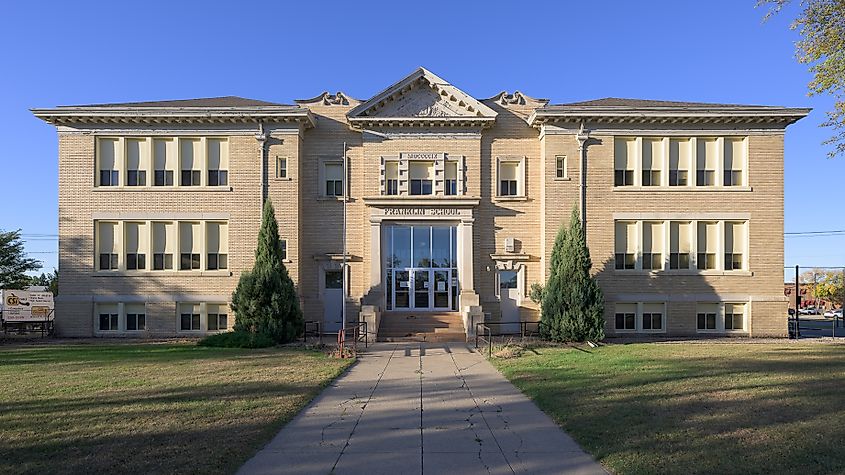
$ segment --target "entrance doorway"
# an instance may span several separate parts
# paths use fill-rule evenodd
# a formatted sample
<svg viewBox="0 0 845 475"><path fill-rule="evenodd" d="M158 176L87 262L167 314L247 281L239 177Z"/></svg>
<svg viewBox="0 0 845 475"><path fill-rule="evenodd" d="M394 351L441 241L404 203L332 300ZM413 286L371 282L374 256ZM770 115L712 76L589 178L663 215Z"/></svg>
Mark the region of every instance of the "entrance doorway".
<svg viewBox="0 0 845 475"><path fill-rule="evenodd" d="M324 316L323 323L325 327L324 330L332 332L340 330L342 323L342 308L344 303L343 280L343 275L341 270L324 270Z"/></svg>
<svg viewBox="0 0 845 475"><path fill-rule="evenodd" d="M385 274L386 290L385 298L387 310L456 311L458 307L457 231L456 226L430 225L394 225L385 228L385 236L386 276Z"/></svg>
<svg viewBox="0 0 845 475"><path fill-rule="evenodd" d="M517 302L518 296L518 271L512 270L499 270L498 273L500 303L501 305L501 319L502 325L500 330L504 333L514 333L519 332L519 324L520 320Z"/></svg>

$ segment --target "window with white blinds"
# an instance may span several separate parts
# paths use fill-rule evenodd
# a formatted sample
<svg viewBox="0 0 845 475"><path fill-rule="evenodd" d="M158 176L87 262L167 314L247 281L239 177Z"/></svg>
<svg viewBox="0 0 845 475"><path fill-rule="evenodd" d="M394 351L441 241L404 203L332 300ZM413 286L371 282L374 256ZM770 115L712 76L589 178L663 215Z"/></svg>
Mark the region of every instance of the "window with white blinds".
<svg viewBox="0 0 845 475"><path fill-rule="evenodd" d="M697 151L696 158L697 162L696 175L696 186L716 186L717 154L717 140L709 138L699 138L697 141Z"/></svg>
<svg viewBox="0 0 845 475"><path fill-rule="evenodd" d="M671 138L669 141L669 186L689 186L689 171L691 167L692 148L690 139Z"/></svg>
<svg viewBox="0 0 845 475"><path fill-rule="evenodd" d="M642 269L647 270L663 270L664 232L664 227L663 222L655 222L647 221L643 223Z"/></svg>
<svg viewBox="0 0 845 475"><path fill-rule="evenodd" d="M96 228L98 233L96 237L98 254L97 255L97 269L102 270L117 270L119 267L118 253L119 247L118 241L119 237L118 230L118 223L112 222L98 222Z"/></svg>
<svg viewBox="0 0 845 475"><path fill-rule="evenodd" d="M665 168L663 139L643 138L642 159L642 176L641 180L642 186L662 186L662 172Z"/></svg>
<svg viewBox="0 0 845 475"><path fill-rule="evenodd" d="M126 222L124 225L124 230L125 264L126 270L142 270L146 269L146 261L147 249L149 249L149 231L146 222Z"/></svg>
<svg viewBox="0 0 845 475"><path fill-rule="evenodd" d="M614 143L614 182L615 186L632 186L635 184L634 179L635 174L636 162L638 156L637 147L637 142L635 138L615 138Z"/></svg>
<svg viewBox="0 0 845 475"><path fill-rule="evenodd" d="M692 260L692 222L686 222L672 221L670 224L670 269L690 269Z"/></svg>
<svg viewBox="0 0 845 475"><path fill-rule="evenodd" d="M625 269L636 269L637 240L637 222L618 221L615 225L615 268L620 270Z"/></svg>
<svg viewBox="0 0 845 475"><path fill-rule="evenodd" d="M698 222L697 253L697 268L701 270L712 270L717 268L718 232L718 222L702 222Z"/></svg>

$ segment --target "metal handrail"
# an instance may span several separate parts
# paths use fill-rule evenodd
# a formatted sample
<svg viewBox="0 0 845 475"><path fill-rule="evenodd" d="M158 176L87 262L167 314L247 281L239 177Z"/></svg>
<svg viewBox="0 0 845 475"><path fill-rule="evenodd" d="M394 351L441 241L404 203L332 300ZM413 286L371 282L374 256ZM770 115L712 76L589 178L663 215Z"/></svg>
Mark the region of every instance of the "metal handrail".
<svg viewBox="0 0 845 475"><path fill-rule="evenodd" d="M357 354L357 345L363 334L363 337L365 348L368 348L368 339L367 341L368 327L365 320L338 330L337 337L337 341L340 357L345 358L346 356L344 350L346 346L348 332L352 332L352 350L353 354Z"/></svg>

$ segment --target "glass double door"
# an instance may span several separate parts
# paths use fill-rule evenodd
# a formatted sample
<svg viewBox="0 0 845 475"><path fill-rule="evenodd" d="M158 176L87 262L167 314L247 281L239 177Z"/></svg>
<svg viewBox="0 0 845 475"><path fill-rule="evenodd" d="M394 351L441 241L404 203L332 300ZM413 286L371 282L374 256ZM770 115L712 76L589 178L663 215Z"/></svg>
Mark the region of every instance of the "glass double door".
<svg viewBox="0 0 845 475"><path fill-rule="evenodd" d="M387 310L455 310L457 306L457 281L456 232L454 226L405 226L397 225L387 228L385 238L387 250L386 303Z"/></svg>

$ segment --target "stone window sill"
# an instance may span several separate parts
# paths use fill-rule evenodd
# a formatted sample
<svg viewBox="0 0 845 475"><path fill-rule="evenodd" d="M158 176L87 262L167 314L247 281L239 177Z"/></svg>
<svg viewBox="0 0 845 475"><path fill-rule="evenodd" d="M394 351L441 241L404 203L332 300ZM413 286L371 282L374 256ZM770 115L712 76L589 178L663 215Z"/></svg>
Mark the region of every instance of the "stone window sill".
<svg viewBox="0 0 845 475"><path fill-rule="evenodd" d="M648 270L626 269L614 269L614 273L622 275L628 274L631 275L646 275L654 277L661 276L734 276L749 277L755 274L750 271L734 271L681 269L665 270L658 270L654 271Z"/></svg>
<svg viewBox="0 0 845 475"><path fill-rule="evenodd" d="M138 277L142 278L152 276L163 277L161 276L182 277L228 277L233 275L232 271L226 270L189 271L165 270L144 270L140 271L96 271L92 273L92 277Z"/></svg>
<svg viewBox="0 0 845 475"><path fill-rule="evenodd" d="M233 186L136 186L111 186L107 187L97 186L92 188L92 192L172 192L176 191L195 192L230 192L234 191Z"/></svg>
<svg viewBox="0 0 845 475"><path fill-rule="evenodd" d="M497 196L492 198L494 202L525 202L530 201L530 198L526 196Z"/></svg>
<svg viewBox="0 0 845 475"><path fill-rule="evenodd" d="M749 186L667 186L613 186L613 192L752 192L753 188Z"/></svg>

